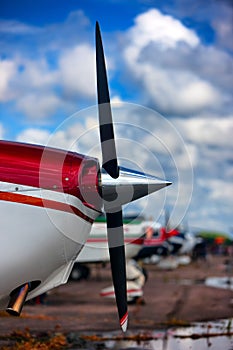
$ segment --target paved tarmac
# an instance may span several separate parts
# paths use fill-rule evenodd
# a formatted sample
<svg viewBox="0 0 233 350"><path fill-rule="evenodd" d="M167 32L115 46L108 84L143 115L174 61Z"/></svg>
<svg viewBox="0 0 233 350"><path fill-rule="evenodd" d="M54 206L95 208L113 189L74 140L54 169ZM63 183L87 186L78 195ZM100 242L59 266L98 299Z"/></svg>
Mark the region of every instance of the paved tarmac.
<svg viewBox="0 0 233 350"><path fill-rule="evenodd" d="M195 321L206 321L233 317L233 309L232 305L233 293L230 289L218 289L204 285L204 278L211 276L225 276L226 272L223 257L211 257L208 262L194 262L187 266L181 266L172 271L162 271L155 265L146 265L149 277L144 289L144 296L145 304L129 305L129 330L133 331L152 330L165 327L170 324L180 325ZM118 318L114 300L104 298L99 295L101 289L111 285L111 275L109 266L104 268L93 266L91 276L88 280L77 282L70 282L53 290L47 295L44 305L34 305L26 304L20 317L10 317L4 312L0 312L0 338L15 331L23 331L27 329L34 333L41 334L49 332L67 334L73 332L81 333L115 331L119 330Z"/></svg>

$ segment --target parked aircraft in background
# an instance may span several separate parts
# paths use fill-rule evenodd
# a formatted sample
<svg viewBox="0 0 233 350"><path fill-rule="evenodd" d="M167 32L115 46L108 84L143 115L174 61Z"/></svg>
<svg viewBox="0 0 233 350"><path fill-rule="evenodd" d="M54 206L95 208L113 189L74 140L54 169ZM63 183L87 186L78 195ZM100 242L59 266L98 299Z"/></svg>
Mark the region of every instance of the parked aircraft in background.
<svg viewBox="0 0 233 350"><path fill-rule="evenodd" d="M173 254L181 255L186 254L191 254L191 253L196 245L199 241L195 235L192 232L188 231L181 231L179 229L177 235L174 235L168 238L168 245L169 243L172 247L171 252Z"/></svg>
<svg viewBox="0 0 233 350"><path fill-rule="evenodd" d="M167 228L163 226L156 222L155 224L148 228L147 234L142 248L135 257L137 261L146 259L151 262L158 263L161 259L169 256L178 257L182 256L187 255L191 256L194 249L196 245L200 243L200 239L193 234L192 232L179 229L180 228L167 230Z"/></svg>
<svg viewBox="0 0 233 350"><path fill-rule="evenodd" d="M143 288L147 278L146 270L142 267L132 258L136 256L142 247L146 236L146 232L153 226L156 224L151 220L147 220L143 217L129 215L123 217L124 240L125 246L126 268L126 278L127 282L126 286L127 292L127 303L136 303L139 299L143 300ZM102 215L97 218L94 223L89 237L85 245L79 255L74 265L69 278L74 281L78 281L82 279L87 279L90 274L91 264L104 263L104 264L108 263L110 259L107 242L107 232L106 217ZM111 286L103 289L100 293L101 297L115 298L114 286Z"/></svg>
<svg viewBox="0 0 233 350"><path fill-rule="evenodd" d="M173 229L168 232L167 232L165 227L163 227L160 223L154 222L147 229L146 236L144 242L144 244L142 248L135 257L136 260L140 260L154 256L164 257L168 256L171 252L173 248L171 244L168 242L170 238L178 234L178 230Z"/></svg>
<svg viewBox="0 0 233 350"><path fill-rule="evenodd" d="M122 205L156 191L171 183L146 174L119 167L116 152L110 102L104 56L99 26L97 22L96 27L96 52L97 86L99 114L99 124L102 155L102 168L97 159L76 153L40 146L4 141L0 141L0 220L1 224L0 239L0 309L5 309L13 315L19 315L24 304L25 300L33 298L67 281L71 270L76 259L87 239L93 222L102 210L106 211L108 241L112 274L121 328L125 331L127 327L128 314L127 307L125 257L122 215Z"/></svg>
<svg viewBox="0 0 233 350"><path fill-rule="evenodd" d="M83 278L88 278L90 271L90 267L86 264L97 263L106 263L110 261L107 239L107 225L105 216L102 215L97 218L93 224L91 232L83 248L78 256L76 261L71 272L70 276L72 280L79 280ZM148 221L141 217L124 216L123 221L124 239L126 260L132 258L138 254L143 245L146 231L153 223L152 221Z"/></svg>

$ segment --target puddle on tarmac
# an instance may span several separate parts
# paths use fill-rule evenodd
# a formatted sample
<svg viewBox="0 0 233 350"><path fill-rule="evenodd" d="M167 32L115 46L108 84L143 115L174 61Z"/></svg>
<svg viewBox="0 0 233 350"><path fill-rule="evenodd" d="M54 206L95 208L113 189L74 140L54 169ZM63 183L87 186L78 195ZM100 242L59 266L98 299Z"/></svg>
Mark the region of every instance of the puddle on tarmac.
<svg viewBox="0 0 233 350"><path fill-rule="evenodd" d="M202 350L206 349L213 350L217 350L221 349L228 350L233 350L233 325L230 320L221 320L223 321L214 322L196 323L189 327L173 327L166 330L161 330L150 332L127 332L127 335L123 337L120 333L85 334L82 338L84 342L81 347L74 347L71 349L94 350L123 350L127 349L134 350Z"/></svg>

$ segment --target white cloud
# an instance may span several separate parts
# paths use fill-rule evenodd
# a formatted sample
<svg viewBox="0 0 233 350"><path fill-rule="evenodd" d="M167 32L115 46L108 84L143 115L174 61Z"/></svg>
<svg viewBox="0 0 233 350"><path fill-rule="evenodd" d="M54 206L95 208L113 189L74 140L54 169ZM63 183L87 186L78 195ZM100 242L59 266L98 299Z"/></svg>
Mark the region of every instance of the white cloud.
<svg viewBox="0 0 233 350"><path fill-rule="evenodd" d="M230 56L212 47L207 47L202 44L198 36L191 30L186 27L178 20L170 16L165 15L157 10L150 10L141 15L136 18L134 26L130 28L126 34L124 54L125 61L134 81L134 85L138 86L141 96L145 103L157 107L161 112L176 115L181 115L198 113L203 110L210 110L224 108L230 103L232 82L230 68L233 63Z"/></svg>
<svg viewBox="0 0 233 350"><path fill-rule="evenodd" d="M17 136L17 141L43 145L48 145L52 147L56 147L57 148L70 150L72 141L71 141L69 132L61 131L62 130L58 131L51 135L49 131L45 129L33 128L29 128L24 130Z"/></svg>
<svg viewBox="0 0 233 350"><path fill-rule="evenodd" d="M186 140L199 144L209 146L213 146L233 148L232 142L233 128L233 116L221 117L210 117L198 117L186 119L176 119L175 123Z"/></svg>
<svg viewBox="0 0 233 350"><path fill-rule="evenodd" d="M85 119L83 125L80 121L78 113L70 117L65 120L51 133L48 129L43 128L27 128L17 135L17 141L45 145L62 149L74 151L92 156L100 156L99 131L98 127L96 123L96 119L94 119L90 116Z"/></svg>
<svg viewBox="0 0 233 350"><path fill-rule="evenodd" d="M34 119L41 119L48 120L51 115L60 107L58 106L62 107L62 101L55 94L48 92L45 91L44 93L40 93L38 92L25 94L25 95L17 99L17 109L29 118Z"/></svg>
<svg viewBox="0 0 233 350"><path fill-rule="evenodd" d="M3 139L4 134L4 130L5 131L3 126L0 122L0 139Z"/></svg>
<svg viewBox="0 0 233 350"><path fill-rule="evenodd" d="M233 118L230 116L221 117L206 115L206 116L187 119L179 119L173 120L174 124L180 132L186 143L191 160L194 167L194 187L191 205L188 214L188 218L194 226L212 229L219 229L228 230L232 219L229 209L233 207L233 199L232 195L233 191L232 176L233 172L232 159L232 151L233 145L232 141L233 123ZM175 154L175 157L179 159L179 154Z"/></svg>
<svg viewBox="0 0 233 350"><path fill-rule="evenodd" d="M80 94L87 97L91 97L91 98L95 96L95 70L94 72L95 63L94 59L95 57L93 48L88 45L84 44L75 47L66 51L66 52L61 54L59 61L59 73L60 83L64 90L66 94L76 95L77 96Z"/></svg>
<svg viewBox="0 0 233 350"><path fill-rule="evenodd" d="M128 43L124 53L126 61L134 64L138 63L141 54L148 46L155 45L161 50L174 49L182 42L191 47L196 47L199 43L199 39L194 31L188 29L179 21L168 15L164 15L159 11L155 9L152 9L136 17L134 26L128 30L127 37Z"/></svg>
<svg viewBox="0 0 233 350"><path fill-rule="evenodd" d="M11 60L0 61L0 73L1 77L0 82L0 102L7 102L11 101L15 103L15 108L29 118L38 119L48 118L60 106L62 102L58 96L52 91L57 81L57 73L50 70L45 60L38 59L37 61L30 60L26 58L18 56Z"/></svg>
<svg viewBox="0 0 233 350"><path fill-rule="evenodd" d="M127 49L125 53L129 61L136 61L139 57L141 51L148 45L152 43L156 43L158 45L163 49L171 48L175 48L179 42L183 42L192 47L194 47L199 44L199 39L194 31L186 28L181 22L170 16L162 14L159 10L152 9L142 14L137 16L135 20L135 25L129 30L128 34L131 44Z"/></svg>
<svg viewBox="0 0 233 350"><path fill-rule="evenodd" d="M114 95L116 96L112 96L111 99L111 103L112 107L114 105L115 108L117 108L121 107L124 103L124 102L119 95Z"/></svg>
<svg viewBox="0 0 233 350"><path fill-rule="evenodd" d="M35 33L35 31L39 31L41 30L37 27L25 24L21 22L14 20L1 20L0 23L0 33L3 34L17 34L15 35L23 34L27 34L31 35Z"/></svg>
<svg viewBox="0 0 233 350"><path fill-rule="evenodd" d="M1 76L0 83L0 102L6 102L10 100L15 97L14 91L11 90L10 85L17 71L17 67L14 61L10 60L0 60L0 78Z"/></svg>
<svg viewBox="0 0 233 350"><path fill-rule="evenodd" d="M230 49L233 50L233 44L231 39L233 30L233 20L232 22L233 14L233 10L232 3L230 0L229 3L221 0L221 7L218 6L218 9L217 9L215 18L213 19L211 24L215 31L219 45Z"/></svg>
<svg viewBox="0 0 233 350"><path fill-rule="evenodd" d="M62 107L68 111L73 108L74 101L76 106L79 101L83 98L94 99L96 92L95 74L94 69L95 66L93 49L87 45L81 45L62 52L58 52L59 61L57 67L50 67L45 57L41 57L33 60L26 57L17 56L11 60L0 61L0 73L1 77L0 84L0 102L12 101L17 109L30 119L38 120L49 119L58 109Z"/></svg>
<svg viewBox="0 0 233 350"><path fill-rule="evenodd" d="M219 104L220 100L220 96L217 90L206 81L200 79L190 72L185 72L174 70L173 71L154 67L151 65L146 64L141 66L141 74L147 93L155 103L160 110L167 111L178 114L194 113L210 106Z"/></svg>
<svg viewBox="0 0 233 350"><path fill-rule="evenodd" d="M22 65L23 67L23 72L19 73L17 79L22 82L21 83L21 87L23 84L25 88L29 91L32 89L40 89L51 88L56 84L58 83L58 74L56 70L52 70L48 65L48 64L44 58L36 60L35 61L27 59L21 59L21 62L19 62L19 66Z"/></svg>
<svg viewBox="0 0 233 350"><path fill-rule="evenodd" d="M219 179L211 179L213 180L209 180L206 184L207 188L209 188L210 192L210 200L219 201L227 206L229 206L233 207L233 195L232 197L233 189L233 182L226 182L225 180Z"/></svg>
<svg viewBox="0 0 233 350"><path fill-rule="evenodd" d="M33 128L29 128L24 130L17 136L17 141L21 142L25 142L35 144L45 145L48 141L49 136L49 132L46 130Z"/></svg>
<svg viewBox="0 0 233 350"><path fill-rule="evenodd" d="M207 228L216 228L228 230L229 218L230 218L229 211L233 204L232 199L233 188L232 181L233 168L232 163L232 151L233 145L232 141L233 123L233 118L230 116L204 115L199 117L187 118L172 118L173 129L162 119L154 118L154 129L150 127L151 134L145 138L141 138L141 142L154 152L158 159L162 159L167 178L173 182L172 186L168 188L167 197L167 202L174 211L171 214L172 223L176 223L186 215L185 209L188 209L187 220L191 220L192 224L199 225ZM192 183L191 170L190 165L194 168L194 185L192 193ZM192 195L191 205L188 210L189 203L188 193ZM144 117L143 127L146 128L147 122L146 118ZM209 214L209 218L203 214L206 209ZM179 133L183 142L183 147L179 140ZM158 134L160 139L156 139ZM216 227L212 224L216 222ZM150 161L152 164L152 157Z"/></svg>

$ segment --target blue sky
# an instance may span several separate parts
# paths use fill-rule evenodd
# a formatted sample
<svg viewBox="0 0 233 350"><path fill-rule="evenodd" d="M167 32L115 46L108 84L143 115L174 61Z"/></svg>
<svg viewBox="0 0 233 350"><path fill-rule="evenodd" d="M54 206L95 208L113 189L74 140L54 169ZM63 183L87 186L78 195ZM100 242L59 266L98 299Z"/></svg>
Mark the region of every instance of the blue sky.
<svg viewBox="0 0 233 350"><path fill-rule="evenodd" d="M207 2L183 0L158 1L150 0L131 0L127 2L122 0L50 1L2 0L0 7L0 138L53 145L99 156L97 122L94 107L79 113L77 118L68 117L96 104L94 41L95 20L100 21L107 61L111 97L116 104L116 118L121 124L116 128L119 153L124 165L131 164L138 169L154 173L173 181L173 185L160 195L156 194L138 203L136 209L153 216L157 211L156 219L163 220L163 205L170 209L172 222L188 222L190 226L232 232L233 185L233 156L232 147L233 121L232 106L233 58L232 25L233 9L231 1L211 0Z"/></svg>

